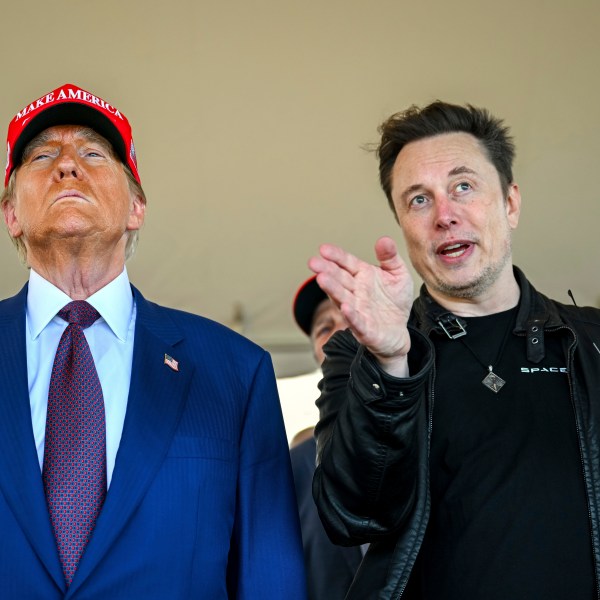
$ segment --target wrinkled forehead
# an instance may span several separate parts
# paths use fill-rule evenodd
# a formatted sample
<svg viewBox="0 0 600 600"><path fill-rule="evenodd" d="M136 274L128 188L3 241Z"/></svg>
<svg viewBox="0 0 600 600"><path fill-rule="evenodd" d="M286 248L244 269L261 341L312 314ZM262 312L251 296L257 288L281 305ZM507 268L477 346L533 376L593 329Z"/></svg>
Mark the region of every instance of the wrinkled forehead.
<svg viewBox="0 0 600 600"><path fill-rule="evenodd" d="M471 134L463 132L450 132L418 139L406 144L397 155L391 173L391 191L394 198L406 192L424 186L431 177L442 178L449 178L462 173L470 173L500 181L500 175L487 150L481 141Z"/></svg>
<svg viewBox="0 0 600 600"><path fill-rule="evenodd" d="M60 125L47 128L36 136L28 143L23 152L22 161L25 161L30 154L36 149L48 144L60 141L63 136L67 132L77 139L78 138L84 142L100 145L104 149L110 153L111 157L116 158L116 154L110 142L104 137L91 128L78 125Z"/></svg>

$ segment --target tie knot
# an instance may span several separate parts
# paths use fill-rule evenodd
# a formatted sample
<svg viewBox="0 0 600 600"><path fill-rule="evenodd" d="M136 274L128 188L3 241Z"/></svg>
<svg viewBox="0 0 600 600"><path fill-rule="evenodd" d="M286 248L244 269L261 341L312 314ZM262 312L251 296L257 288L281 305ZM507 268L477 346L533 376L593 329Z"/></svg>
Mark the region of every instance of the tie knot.
<svg viewBox="0 0 600 600"><path fill-rule="evenodd" d="M64 307L58 312L58 316L70 323L78 324L83 329L87 328L95 322L100 316L99 312L88 303L85 301L72 301Z"/></svg>

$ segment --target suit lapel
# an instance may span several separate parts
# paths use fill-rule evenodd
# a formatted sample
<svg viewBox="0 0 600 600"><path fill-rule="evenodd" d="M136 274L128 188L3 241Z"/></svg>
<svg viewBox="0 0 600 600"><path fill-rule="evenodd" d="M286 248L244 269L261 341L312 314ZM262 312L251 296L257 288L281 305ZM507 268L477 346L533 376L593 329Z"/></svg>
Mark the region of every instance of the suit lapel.
<svg viewBox="0 0 600 600"><path fill-rule="evenodd" d="M26 349L26 311L27 285L18 295L2 302L0 306L0 391L0 488L16 519L37 555L60 589L64 589L65 583L58 557L54 535L50 523L33 433L28 388Z"/></svg>
<svg viewBox="0 0 600 600"><path fill-rule="evenodd" d="M183 335L161 308L148 302L134 289L137 311L131 381L125 421L110 488L93 534L80 563L66 598L70 597L87 577L105 554L126 525L132 514L143 498L165 458L185 405L192 374L191 367L180 361L177 372L165 364L165 354L178 358L173 346L182 340Z"/></svg>

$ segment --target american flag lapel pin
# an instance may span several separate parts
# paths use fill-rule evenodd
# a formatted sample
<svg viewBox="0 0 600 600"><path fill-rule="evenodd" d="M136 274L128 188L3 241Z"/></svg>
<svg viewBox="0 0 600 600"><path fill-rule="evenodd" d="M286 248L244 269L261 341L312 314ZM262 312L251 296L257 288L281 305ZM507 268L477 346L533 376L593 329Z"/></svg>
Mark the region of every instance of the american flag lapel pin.
<svg viewBox="0 0 600 600"><path fill-rule="evenodd" d="M175 371L179 371L179 368L178 361L173 358L167 354L165 354L164 357L164 364L171 368L171 369Z"/></svg>

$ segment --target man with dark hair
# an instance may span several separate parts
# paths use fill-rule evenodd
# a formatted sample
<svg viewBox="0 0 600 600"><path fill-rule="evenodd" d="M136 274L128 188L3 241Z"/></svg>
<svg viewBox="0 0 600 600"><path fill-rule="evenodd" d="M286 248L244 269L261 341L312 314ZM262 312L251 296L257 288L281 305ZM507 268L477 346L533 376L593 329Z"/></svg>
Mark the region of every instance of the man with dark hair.
<svg viewBox="0 0 600 600"><path fill-rule="evenodd" d="M316 458L316 444L312 433L309 438L292 447L290 452L300 519L307 579L308 600L344 600L362 558L362 550L358 547L343 547L335 545L329 540L320 521L312 495L312 482ZM294 318L301 330L310 338L314 356L320 366L324 359L323 346L335 332L347 329L347 324L339 309L326 295L317 284L316 277L312 276L300 286L294 298L293 307Z"/></svg>
<svg viewBox="0 0 600 600"><path fill-rule="evenodd" d="M222 326L201 317L150 303L129 282L124 262L133 253L147 204L141 186L129 121L115 106L76 86L67 83L24 107L9 124L7 165L1 205L8 231L30 273L29 282L18 295L0 302L0 532L0 586L2 599L86 600L305 599L305 577L289 456L270 358L262 349Z"/></svg>
<svg viewBox="0 0 600 600"><path fill-rule="evenodd" d="M425 283L413 304L412 279L391 238L380 238L374 246L378 264L372 266L335 246L323 245L309 263L321 287L340 308L352 332L338 332L325 347L324 377L319 404L321 419L316 429L319 461L312 490L329 536L340 545L371 543L347 598L351 599L496 600L518 598L586 600L597 597L600 574L600 404L600 310L566 306L541 295L512 263L511 236L519 221L521 196L512 178L513 145L503 124L483 110L437 102L393 116L383 124L379 152L381 181L402 230L411 262Z"/></svg>
<svg viewBox="0 0 600 600"><path fill-rule="evenodd" d="M494 165L499 176L504 197L508 194L509 185L513 182L512 168L515 152L513 141L506 126L498 119L492 116L487 110L470 105L462 106L436 101L421 109L414 105L405 111L393 114L379 127L381 139L377 152L379 160L380 183L388 199L390 207L396 216L391 190L392 186L391 175L397 156L405 145L413 141L446 133L465 132L478 139L489 161Z"/></svg>

